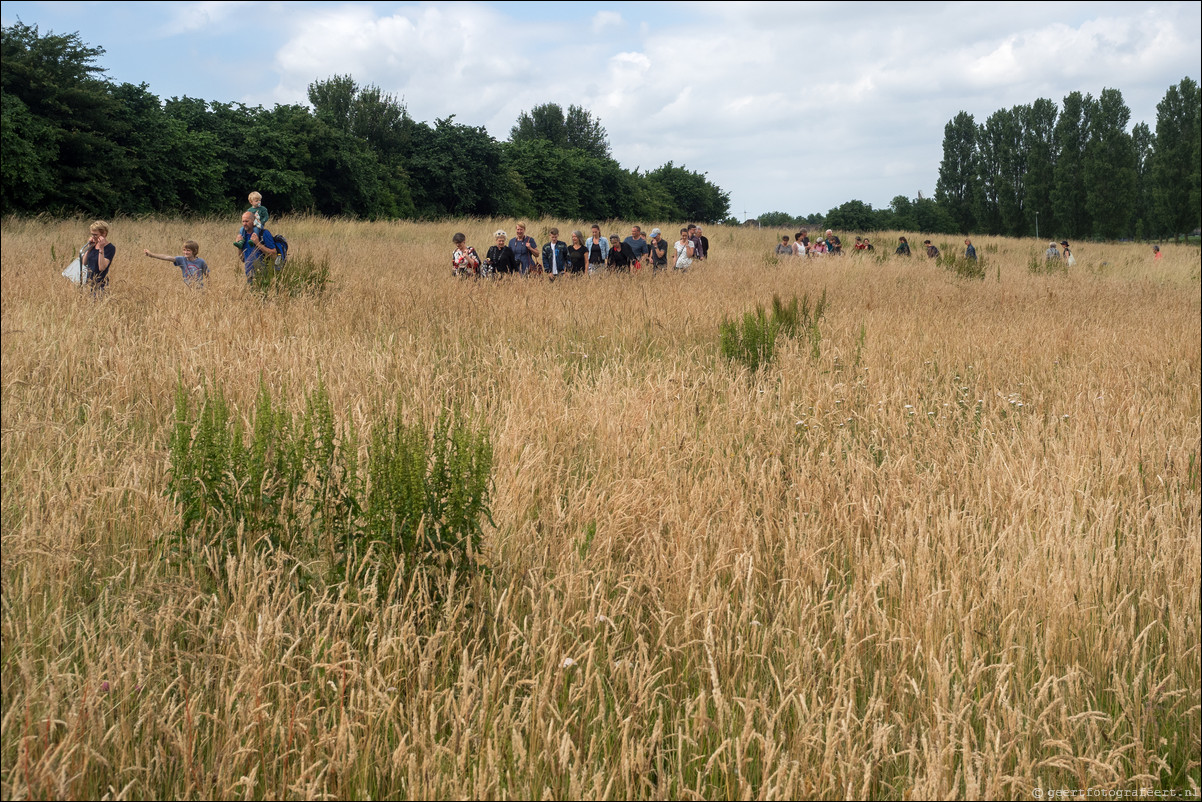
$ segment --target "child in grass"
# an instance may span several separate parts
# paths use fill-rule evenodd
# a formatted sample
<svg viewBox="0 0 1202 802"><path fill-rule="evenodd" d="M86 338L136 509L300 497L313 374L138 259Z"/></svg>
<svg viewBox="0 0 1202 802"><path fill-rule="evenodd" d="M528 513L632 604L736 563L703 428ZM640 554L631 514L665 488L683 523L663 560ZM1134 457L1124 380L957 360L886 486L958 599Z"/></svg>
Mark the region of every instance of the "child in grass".
<svg viewBox="0 0 1202 802"><path fill-rule="evenodd" d="M198 257L199 246L194 240L188 240L183 247L183 256L172 256L152 253L148 250L144 250L144 254L151 258L171 262L180 268L184 282L190 286L203 287L204 278L208 275L208 268L206 262Z"/></svg>

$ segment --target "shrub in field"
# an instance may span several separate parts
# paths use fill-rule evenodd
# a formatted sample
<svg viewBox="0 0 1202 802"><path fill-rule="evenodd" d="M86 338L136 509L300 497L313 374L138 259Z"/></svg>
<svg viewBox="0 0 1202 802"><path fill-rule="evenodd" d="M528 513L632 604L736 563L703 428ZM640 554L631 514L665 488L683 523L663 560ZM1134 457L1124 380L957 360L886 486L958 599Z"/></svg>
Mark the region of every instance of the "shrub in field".
<svg viewBox="0 0 1202 802"><path fill-rule="evenodd" d="M255 271L250 283L252 290L265 297L319 295L327 289L330 279L330 268L328 259L324 258L319 259L305 255L293 254L276 270L277 258L271 257L264 260Z"/></svg>
<svg viewBox="0 0 1202 802"><path fill-rule="evenodd" d="M984 260L979 258L974 260L955 253L948 250L936 258L936 265L962 278L984 280L986 273L986 265Z"/></svg>
<svg viewBox="0 0 1202 802"><path fill-rule="evenodd" d="M374 425L367 447L366 471L360 471L358 444L353 427L337 425L326 389L321 385L308 396L304 413L296 418L273 402L269 391L261 386L248 436L220 392L206 392L195 414L181 385L177 390L167 493L181 505L181 520L175 546L184 555L199 545L230 552L269 544L299 555L325 558L331 567L344 567L352 557L383 560L389 568L403 557L410 565L425 563L470 563L478 551L484 522L491 521L490 504L492 449L486 432L474 429L452 414L443 414L430 432L423 424L402 424L399 413Z"/></svg>
<svg viewBox="0 0 1202 802"><path fill-rule="evenodd" d="M807 292L800 300L795 295L787 305L782 301L778 295L774 295L772 303L773 310L772 317L778 324L781 331L787 336L795 338L804 336L811 346L811 356L816 359L820 356L821 334L817 323L825 316L827 305L826 289L812 306Z"/></svg>
<svg viewBox="0 0 1202 802"><path fill-rule="evenodd" d="M795 295L787 304L777 295L773 295L771 315L762 306L744 315L742 323L724 317L720 325L721 350L724 357L733 361L740 361L753 371L770 364L774 357L777 334L782 333L792 338L804 337L810 344L812 357L817 358L820 354L821 334L817 324L825 314L827 303L825 291L812 307L807 293L800 300Z"/></svg>
<svg viewBox="0 0 1202 802"><path fill-rule="evenodd" d="M762 306L757 306L756 312L747 312L743 317L742 324L735 320L724 317L720 324L720 342L722 355L729 360L742 362L753 372L770 364L775 354L775 342L780 325L778 321L769 318Z"/></svg>

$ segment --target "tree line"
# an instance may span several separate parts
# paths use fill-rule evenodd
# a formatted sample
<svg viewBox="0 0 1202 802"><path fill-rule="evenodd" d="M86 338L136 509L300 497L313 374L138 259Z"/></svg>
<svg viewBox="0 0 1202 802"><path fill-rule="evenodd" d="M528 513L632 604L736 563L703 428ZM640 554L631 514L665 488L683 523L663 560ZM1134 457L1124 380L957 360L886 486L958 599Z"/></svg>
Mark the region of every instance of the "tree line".
<svg viewBox="0 0 1202 802"><path fill-rule="evenodd" d="M1065 97L1060 107L1048 98L996 111L981 124L963 110L945 125L942 159L934 198L895 196L887 208L877 209L859 200L848 201L822 215L794 217L780 211L759 215L760 225L789 228L815 224L843 230L905 230L926 232L1081 238L1160 238L1191 233L1202 223L1202 188L1199 121L1202 103L1197 82L1188 78L1169 88L1158 106L1155 132L1143 121L1128 129L1131 114L1118 89L1104 89L1097 98L1075 91Z"/></svg>
<svg viewBox="0 0 1202 802"><path fill-rule="evenodd" d="M2 29L0 72L0 214L224 214L242 206L249 190L262 191L272 212L312 211L324 215L387 219L492 216L720 221L728 216L729 194L697 172L669 162L651 171L626 170L611 156L604 126L586 109L545 104L521 114L507 141L498 141L482 127L458 123L453 115L430 124L413 119L399 99L373 85L360 85L350 76L336 76L309 85L309 105L287 104L272 108L183 97L162 101L143 84L112 83L98 62L105 50L85 44L78 34L43 34L20 22Z"/></svg>

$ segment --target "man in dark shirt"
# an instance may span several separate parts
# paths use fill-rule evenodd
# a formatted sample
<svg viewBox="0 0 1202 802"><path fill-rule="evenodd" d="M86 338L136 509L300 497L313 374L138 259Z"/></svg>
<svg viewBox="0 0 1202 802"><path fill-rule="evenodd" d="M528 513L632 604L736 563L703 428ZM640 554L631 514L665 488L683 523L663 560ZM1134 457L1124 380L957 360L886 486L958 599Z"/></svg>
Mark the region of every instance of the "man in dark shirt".
<svg viewBox="0 0 1202 802"><path fill-rule="evenodd" d="M654 272L667 267L667 253L668 243L661 236L661 232L659 228L653 228L651 232L651 239L649 243L650 252L649 255Z"/></svg>
<svg viewBox="0 0 1202 802"><path fill-rule="evenodd" d="M924 244L928 258L937 258L939 255L939 251L937 247L933 245L929 239L924 241Z"/></svg>
<svg viewBox="0 0 1202 802"><path fill-rule="evenodd" d="M619 272L629 272L634 259L630 246L620 241L618 235L615 234L610 236L610 246L606 262L608 269Z"/></svg>
<svg viewBox="0 0 1202 802"><path fill-rule="evenodd" d="M694 259L704 259L703 245L699 231L699 227L694 224L689 223L687 227L689 240L693 243L694 251Z"/></svg>

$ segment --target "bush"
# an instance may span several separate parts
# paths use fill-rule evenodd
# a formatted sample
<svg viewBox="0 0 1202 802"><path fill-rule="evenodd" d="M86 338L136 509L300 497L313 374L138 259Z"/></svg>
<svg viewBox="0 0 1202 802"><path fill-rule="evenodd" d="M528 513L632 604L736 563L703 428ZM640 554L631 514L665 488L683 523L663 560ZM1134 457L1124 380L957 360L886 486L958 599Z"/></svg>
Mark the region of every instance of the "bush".
<svg viewBox="0 0 1202 802"><path fill-rule="evenodd" d="M986 265L984 260L980 258L974 260L951 252L945 252L936 258L936 265L962 278L984 280L986 273Z"/></svg>
<svg viewBox="0 0 1202 802"><path fill-rule="evenodd" d="M452 413L443 413L430 431L423 424L405 425L400 412L375 424L366 451L366 472L360 472L358 442L352 426L338 426L324 385L309 394L304 414L296 418L274 402L265 386L261 386L252 419L250 441L221 393L206 391L195 416L182 385L177 389L167 492L181 507L181 523L173 544L182 555L195 554L197 546L231 552L271 545L301 556L324 558L331 567L346 567L353 559L368 559L391 570L403 557L409 565L438 564L475 565L485 521L492 522L489 507L493 450L486 432L472 428Z"/></svg>
<svg viewBox="0 0 1202 802"><path fill-rule="evenodd" d="M318 259L305 255L293 254L277 269L277 257L266 258L254 271L250 284L251 289L265 297L295 297L305 295L321 295L326 290L330 280L330 269L328 259L324 258Z"/></svg>
<svg viewBox="0 0 1202 802"><path fill-rule="evenodd" d="M721 350L723 356L729 360L742 362L753 372L770 364L775 354L775 342L780 325L778 321L769 319L762 306L758 306L756 312L749 312L744 315L741 328L737 321L724 317L720 324L720 334Z"/></svg>
<svg viewBox="0 0 1202 802"><path fill-rule="evenodd" d="M811 357L817 359L820 354L821 335L817 323L824 317L827 303L825 290L812 308L807 293L800 300L795 296L786 305L777 294L773 296L771 317L762 306L744 315L741 327L738 322L724 317L719 327L721 352L728 360L742 362L753 372L770 364L775 356L776 339L779 332L794 338L803 337L811 344Z"/></svg>

